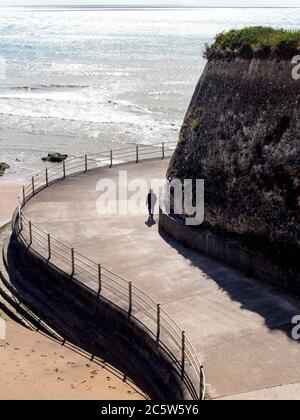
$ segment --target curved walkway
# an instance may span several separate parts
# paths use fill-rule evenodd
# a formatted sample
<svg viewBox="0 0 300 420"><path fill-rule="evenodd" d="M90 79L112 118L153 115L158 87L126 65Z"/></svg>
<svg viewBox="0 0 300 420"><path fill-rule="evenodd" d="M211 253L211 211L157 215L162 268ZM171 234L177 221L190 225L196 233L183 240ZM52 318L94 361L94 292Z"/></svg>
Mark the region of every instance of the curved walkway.
<svg viewBox="0 0 300 420"><path fill-rule="evenodd" d="M256 280L247 278L241 273L186 248L158 231L157 224L150 227L146 225L144 216L99 216L96 211L96 202L99 195L96 190L96 185L100 178L109 178L118 182L119 167L102 169L71 177L44 190L31 200L24 209L26 216L43 229L65 243L131 281L159 302L187 333L204 363L208 386L208 397L215 398L247 394L268 397L268 391L282 385L300 383L300 344L290 338L292 317L300 313L300 306L297 301L276 291ZM122 166L121 170L128 170L128 179L139 178L164 177L168 161L158 160Z"/></svg>

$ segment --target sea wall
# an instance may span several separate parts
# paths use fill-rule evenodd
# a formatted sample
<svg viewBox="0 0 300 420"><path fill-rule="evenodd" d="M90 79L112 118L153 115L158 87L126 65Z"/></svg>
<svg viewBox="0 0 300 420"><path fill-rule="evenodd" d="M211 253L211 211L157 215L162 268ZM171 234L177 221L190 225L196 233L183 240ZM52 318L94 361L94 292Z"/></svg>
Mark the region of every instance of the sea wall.
<svg viewBox="0 0 300 420"><path fill-rule="evenodd" d="M197 86L183 124L179 138L179 143L171 160L167 175L168 179L179 178L205 179L205 220L202 227L222 238L235 241L244 249L265 260L290 276L299 276L300 264L300 81L294 80L292 74L294 66L290 58L254 59L236 57L232 58L214 58L209 60ZM273 278L273 271L269 270L263 277ZM198 235L200 229L194 228L192 235Z"/></svg>

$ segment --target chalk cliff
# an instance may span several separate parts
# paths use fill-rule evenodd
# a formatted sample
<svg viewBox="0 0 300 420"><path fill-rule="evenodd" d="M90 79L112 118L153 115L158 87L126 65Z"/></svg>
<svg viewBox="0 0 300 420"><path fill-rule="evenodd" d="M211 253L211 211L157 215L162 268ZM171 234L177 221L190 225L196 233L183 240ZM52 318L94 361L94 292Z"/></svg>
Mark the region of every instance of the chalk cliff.
<svg viewBox="0 0 300 420"><path fill-rule="evenodd" d="M236 56L218 57L211 56L197 86L182 127L177 148L171 160L167 175L169 179L176 178L205 178L205 227L218 234L240 240L241 245L287 269L299 273L300 268L300 81L292 79L292 71L295 65L291 61L291 57L273 57L261 58Z"/></svg>

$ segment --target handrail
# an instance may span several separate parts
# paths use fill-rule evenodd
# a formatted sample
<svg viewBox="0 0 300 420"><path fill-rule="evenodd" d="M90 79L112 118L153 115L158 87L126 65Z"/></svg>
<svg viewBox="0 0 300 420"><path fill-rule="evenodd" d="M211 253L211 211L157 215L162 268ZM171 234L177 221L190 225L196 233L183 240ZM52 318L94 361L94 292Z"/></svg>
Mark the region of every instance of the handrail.
<svg viewBox="0 0 300 420"><path fill-rule="evenodd" d="M82 173L101 167L111 167L124 159L132 159L129 161L138 163L140 160L158 158L164 159L168 153L173 152L177 142L169 142L152 145L136 145L79 157L73 157L60 164L54 165L36 174L28 185L23 187L19 199L19 203L13 228L14 232L26 245L46 258L48 262L62 270L60 263L64 265L63 271L74 279L80 281L79 277L88 275L89 280L93 280L94 288L89 284L85 286L98 293L99 297L107 294L114 303L142 324L150 333L158 345L171 356L174 361L174 366L189 391L192 398L201 400L205 399L205 375L197 353L191 342L173 318L150 296L127 280L63 243L33 223L28 218L23 209L29 200L52 183L61 181L71 175ZM175 345L179 354L175 355L168 344L170 339ZM185 369L188 362L193 371L193 378L190 371ZM199 383L199 388L195 389L195 377ZM147 316L139 319L140 312ZM113 296L119 297L117 301L113 301ZM101 160L96 160L96 155L101 156ZM95 167L95 161L101 165ZM107 159L102 158L107 152Z"/></svg>

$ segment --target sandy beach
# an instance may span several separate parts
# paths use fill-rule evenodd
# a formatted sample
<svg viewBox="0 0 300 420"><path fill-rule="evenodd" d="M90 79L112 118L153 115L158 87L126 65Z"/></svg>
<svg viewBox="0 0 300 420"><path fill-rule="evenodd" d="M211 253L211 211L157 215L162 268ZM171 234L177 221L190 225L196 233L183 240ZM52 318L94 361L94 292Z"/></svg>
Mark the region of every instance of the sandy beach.
<svg viewBox="0 0 300 420"><path fill-rule="evenodd" d="M129 383L123 382L122 374L109 367L92 362L85 355L79 354L73 350L58 343L39 333L28 330L11 320L7 320L7 335L6 340L0 340L0 400L37 400L59 400L63 399L72 400L130 400L145 399L142 393Z"/></svg>
<svg viewBox="0 0 300 420"><path fill-rule="evenodd" d="M10 181L5 180L5 176L0 178L0 198L1 196L0 203L1 203L0 208L0 226L4 225L10 221L13 213L18 204L18 198L22 184L21 180L8 180Z"/></svg>
<svg viewBox="0 0 300 420"><path fill-rule="evenodd" d="M120 400L145 399L144 395L132 384L123 382L123 375L110 367L91 362L85 354L75 352L72 348L65 347L41 334L24 328L11 319L7 319L7 333L6 340L0 340L0 400L28 400L32 399L45 400L67 399L76 400ZM0 195L1 199L0 214L0 227L10 221L12 214L18 203L18 194L23 183L21 179L14 180L5 177L0 178Z"/></svg>

